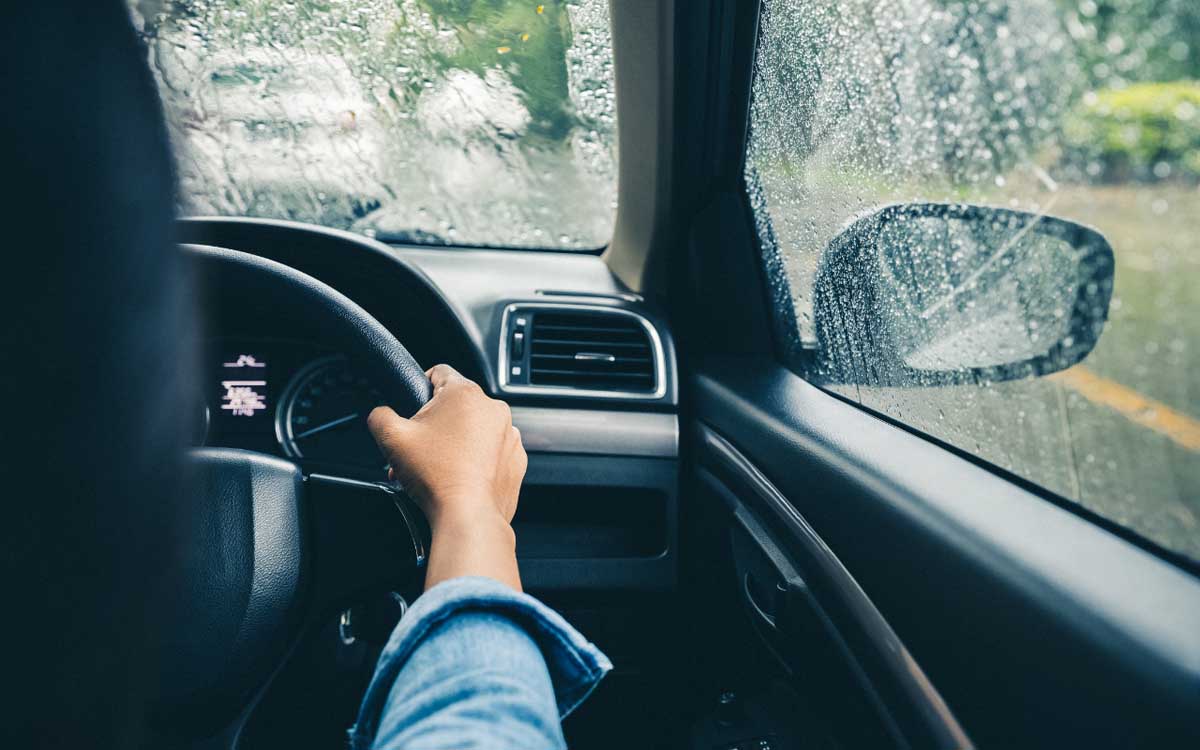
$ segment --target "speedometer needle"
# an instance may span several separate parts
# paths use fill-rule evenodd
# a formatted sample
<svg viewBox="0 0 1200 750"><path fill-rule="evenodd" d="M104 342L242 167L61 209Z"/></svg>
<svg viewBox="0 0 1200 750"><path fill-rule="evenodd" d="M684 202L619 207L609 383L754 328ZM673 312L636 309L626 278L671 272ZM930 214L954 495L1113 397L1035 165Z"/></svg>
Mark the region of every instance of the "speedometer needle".
<svg viewBox="0 0 1200 750"><path fill-rule="evenodd" d="M331 421L309 429L301 433L294 436L294 439L299 440L323 431L330 429L358 418L359 414L355 413Z"/></svg>

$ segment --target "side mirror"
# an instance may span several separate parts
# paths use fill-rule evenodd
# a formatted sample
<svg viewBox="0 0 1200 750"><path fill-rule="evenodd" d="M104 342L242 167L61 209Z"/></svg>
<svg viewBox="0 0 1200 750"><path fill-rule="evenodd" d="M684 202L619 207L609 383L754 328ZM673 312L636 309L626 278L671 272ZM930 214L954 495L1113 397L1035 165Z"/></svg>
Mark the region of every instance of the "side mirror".
<svg viewBox="0 0 1200 750"><path fill-rule="evenodd" d="M1079 362L1094 348L1106 322L1113 284L1114 263L1111 246L1097 231L1064 219L1001 208L959 204L915 203L889 206L850 224L825 250L818 267L814 291L814 319L819 346L815 376L822 382L886 386L913 386L1016 379L1053 373Z"/></svg>

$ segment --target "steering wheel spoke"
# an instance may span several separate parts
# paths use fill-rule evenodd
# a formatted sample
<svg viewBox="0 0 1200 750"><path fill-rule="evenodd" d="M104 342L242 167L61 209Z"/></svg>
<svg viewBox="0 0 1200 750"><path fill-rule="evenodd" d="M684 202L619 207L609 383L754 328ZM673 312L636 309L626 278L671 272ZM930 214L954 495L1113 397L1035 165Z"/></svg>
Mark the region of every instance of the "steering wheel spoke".
<svg viewBox="0 0 1200 750"><path fill-rule="evenodd" d="M319 617L354 603L374 593L391 590L407 594L416 591L421 585L429 547L429 526L414 502L399 488L389 483L367 482L320 474L312 474L304 479L312 533L312 567L313 573L312 612Z"/></svg>

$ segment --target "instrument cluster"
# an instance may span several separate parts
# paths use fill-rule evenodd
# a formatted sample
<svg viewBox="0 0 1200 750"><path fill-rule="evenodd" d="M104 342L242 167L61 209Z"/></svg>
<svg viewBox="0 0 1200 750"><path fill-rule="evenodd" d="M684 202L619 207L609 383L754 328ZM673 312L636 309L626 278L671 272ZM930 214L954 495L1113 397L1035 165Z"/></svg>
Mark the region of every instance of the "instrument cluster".
<svg viewBox="0 0 1200 750"><path fill-rule="evenodd" d="M366 427L367 414L383 400L378 392L343 355L307 343L281 339L217 339L209 342L206 353L204 445L240 448L276 454L295 460L308 471L328 471L374 479L386 477L386 465Z"/></svg>

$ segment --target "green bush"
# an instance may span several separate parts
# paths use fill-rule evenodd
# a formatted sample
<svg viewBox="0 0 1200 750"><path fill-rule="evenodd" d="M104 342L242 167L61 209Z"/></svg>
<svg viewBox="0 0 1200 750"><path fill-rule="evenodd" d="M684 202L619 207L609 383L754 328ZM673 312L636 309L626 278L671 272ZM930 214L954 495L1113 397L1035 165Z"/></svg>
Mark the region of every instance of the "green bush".
<svg viewBox="0 0 1200 750"><path fill-rule="evenodd" d="M1104 89L1087 95L1064 123L1064 156L1073 167L1082 168L1088 177L1107 181L1179 179L1200 180L1200 81L1179 81L1168 83L1141 83L1118 89Z"/></svg>

